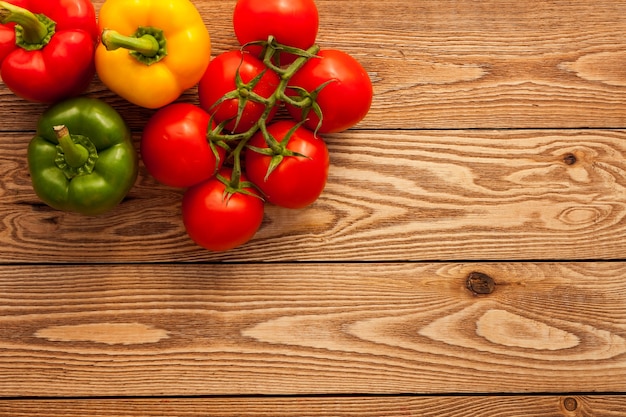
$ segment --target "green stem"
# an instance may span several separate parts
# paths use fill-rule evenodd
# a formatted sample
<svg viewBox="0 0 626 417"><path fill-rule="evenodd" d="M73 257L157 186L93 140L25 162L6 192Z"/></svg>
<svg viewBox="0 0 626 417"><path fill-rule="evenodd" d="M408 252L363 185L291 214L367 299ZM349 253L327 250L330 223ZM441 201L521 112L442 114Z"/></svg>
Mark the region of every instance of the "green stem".
<svg viewBox="0 0 626 417"><path fill-rule="evenodd" d="M240 183L242 171L241 166L241 154L248 140L243 140L238 144L236 148L233 152L234 161L233 165L233 169L231 177L230 185L232 189L236 190L240 188Z"/></svg>
<svg viewBox="0 0 626 417"><path fill-rule="evenodd" d="M275 153L277 154L281 152L283 148L279 142L272 136L268 132L266 123L264 122L260 124L260 129L262 133L266 143L271 150Z"/></svg>
<svg viewBox="0 0 626 417"><path fill-rule="evenodd" d="M158 41L153 35L145 34L139 37L125 36L114 30L106 29L102 32L101 39L107 50L114 50L122 48L137 52L147 57L152 57L156 56L161 48Z"/></svg>
<svg viewBox="0 0 626 417"><path fill-rule="evenodd" d="M312 105L312 101L308 96L303 99L298 100L291 97L285 94L283 94L281 98L281 100L285 103L298 108L303 108Z"/></svg>
<svg viewBox="0 0 626 417"><path fill-rule="evenodd" d="M22 38L26 43L33 44L40 44L45 40L49 33L49 29L47 25L41 22L37 16L28 10L0 0L0 23L5 24L11 22L15 23L22 28Z"/></svg>
<svg viewBox="0 0 626 417"><path fill-rule="evenodd" d="M63 125L53 126L53 128L63 152L65 160L70 167L77 168L85 165L90 155L89 151L83 146L74 142L70 135L69 129Z"/></svg>
<svg viewBox="0 0 626 417"><path fill-rule="evenodd" d="M289 101L294 101L286 96L285 91L291 78L305 63L319 52L320 48L318 45L314 45L304 52L306 56L300 56L286 68L280 68L275 66L272 62L272 56L279 51L272 46L272 37L268 42L268 51L265 56L264 63L267 67L279 74L280 78L280 82L271 96L266 99L259 96L250 91L246 91L245 95L249 98L265 105L265 109L262 115L256 123L247 131L239 134L231 135L227 135L221 134L221 129L209 130L208 135L208 139L214 142L226 142L239 141L236 148L232 151L233 161L233 169L231 178L228 185L233 190L237 190L240 188L241 168L241 154L247 143L257 131L261 131L269 148L277 154L281 154L284 150L284 146L277 141L269 133L267 129L267 121L273 109L278 102L282 100Z"/></svg>
<svg viewBox="0 0 626 417"><path fill-rule="evenodd" d="M306 62L311 58L308 56L300 56L290 65L286 69L278 68L274 67L276 72L278 72L284 85L282 89L279 87L276 92L284 92L284 89L289 81L295 73L303 67ZM305 51L310 56L314 56L318 53L320 49L320 45L314 45ZM265 66L273 66L270 58L266 57L264 60Z"/></svg>

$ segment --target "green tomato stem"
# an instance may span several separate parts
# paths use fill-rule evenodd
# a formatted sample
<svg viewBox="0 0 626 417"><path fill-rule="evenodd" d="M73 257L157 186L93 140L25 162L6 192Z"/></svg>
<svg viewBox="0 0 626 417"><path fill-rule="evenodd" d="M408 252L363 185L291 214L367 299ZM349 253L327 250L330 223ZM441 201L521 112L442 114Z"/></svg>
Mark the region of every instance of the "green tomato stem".
<svg viewBox="0 0 626 417"><path fill-rule="evenodd" d="M231 181L230 184L232 188L236 190L240 188L241 177L242 173L241 164L241 154L246 145L247 140L243 140L238 144L236 148L233 152L234 158L233 169L231 177Z"/></svg>
<svg viewBox="0 0 626 417"><path fill-rule="evenodd" d="M261 131L268 146L275 154L280 155L285 151L285 147L269 134L267 127L267 120L268 120L273 108L280 101L286 101L290 102L295 101L284 94L289 82L293 75L310 59L315 56L320 49L319 45L314 45L307 50L286 68L280 68L275 66L272 62L272 56L281 49L275 47L271 36L267 46L268 50L264 58L264 63L266 67L276 72L280 76L280 80L279 84L271 96L266 99L257 95L250 91L245 91L246 98L252 99L265 105L265 109L263 113L256 124L251 127L248 131L234 135L222 134L220 128L216 131L210 130L207 138L215 143L221 142L238 141L236 148L232 151L233 161L233 169L231 179L229 185L233 190L237 190L241 189L241 155L247 144L257 131Z"/></svg>
<svg viewBox="0 0 626 417"><path fill-rule="evenodd" d="M4 24L12 22L20 27L15 29L21 33L21 37L24 43L37 45L46 41L50 31L48 26L45 21L46 17L44 16L39 17L28 10L0 0L0 23Z"/></svg>
<svg viewBox="0 0 626 417"><path fill-rule="evenodd" d="M303 98L299 100L294 99L286 94L282 94L281 100L285 103L298 108L303 108L311 105L312 104L312 100L308 97Z"/></svg>

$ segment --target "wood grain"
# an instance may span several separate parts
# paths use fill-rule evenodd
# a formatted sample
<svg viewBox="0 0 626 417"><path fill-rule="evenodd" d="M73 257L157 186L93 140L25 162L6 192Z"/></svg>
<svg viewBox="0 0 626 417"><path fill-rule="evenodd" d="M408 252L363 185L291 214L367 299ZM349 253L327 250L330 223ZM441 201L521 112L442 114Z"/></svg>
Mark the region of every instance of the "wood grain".
<svg viewBox="0 0 626 417"><path fill-rule="evenodd" d="M201 416L239 417L243 416L254 417L268 416L279 417L346 417L350 416L373 417L442 417L503 417L525 416L542 417L613 417L626 415L623 409L625 397L619 396L512 396L399 397L271 398L249 398L137 399L63 400L10 401L0 402L0 416L24 417L45 415L49 417L71 417L88 415L94 417L118 416L133 417L182 417Z"/></svg>
<svg viewBox="0 0 626 417"><path fill-rule="evenodd" d="M225 253L213 253L195 246L186 235L180 213L181 190L159 186L144 170L127 200L106 216L90 218L52 210L40 202L33 193L25 161L26 134L8 134L0 144L1 197L0 202L0 261L5 263L36 262L150 262L227 260L240 261L346 260L521 259L620 259L626 251L626 158L626 132L621 130L481 131L432 131L404 132L354 131L327 137L332 159L328 185L318 202L304 210L287 210L268 205L262 228L248 245Z"/></svg>
<svg viewBox="0 0 626 417"><path fill-rule="evenodd" d="M375 97L369 115L352 130L327 137L332 159L328 185L318 203L302 211L267 208L262 228L253 241L239 249L217 255L195 246L186 235L179 214L183 191L158 185L143 169L129 197L110 214L93 219L52 210L34 196L25 161L27 144L46 105L24 102L0 83L0 416L244 416L539 416L626 416L626 359L626 74L623 63L626 56L626 0L591 2L584 0L420 1L316 0L320 14L319 45L349 52L363 64L373 81ZM231 22L235 0L194 0L212 36L213 55L238 47ZM138 146L142 128L154 111L133 106L110 92L96 77L86 94L110 102L125 116ZM192 87L179 100L197 103L197 91Z"/></svg>
<svg viewBox="0 0 626 417"><path fill-rule="evenodd" d="M626 127L626 73L623 68L626 46L626 23L621 17L626 11L626 1L594 2L583 0L545 2L540 0L524 1L475 2L470 0L447 2L424 0L417 5L401 0L389 0L384 2L317 0L321 22L318 43L325 48L339 48L354 55L362 62L374 82L375 98L371 112L359 128L535 128ZM203 17L212 37L214 54L238 47L231 22L234 1L204 0L195 2ZM33 117L46 107L41 105L34 106L16 99L3 86L0 90L0 120L11 120L10 124L2 124L1 130L33 130ZM134 129L140 130L150 112L129 105L111 94L95 79L90 92L121 108ZM197 102L193 90L182 99ZM103 1L94 1L98 9Z"/></svg>
<svg viewBox="0 0 626 417"><path fill-rule="evenodd" d="M615 392L626 391L626 263L540 263L384 264L221 265L47 266L0 266L0 396L121 396L271 394L341 394L454 393ZM495 292L480 296L466 289L466 280L473 271L493 277Z"/></svg>

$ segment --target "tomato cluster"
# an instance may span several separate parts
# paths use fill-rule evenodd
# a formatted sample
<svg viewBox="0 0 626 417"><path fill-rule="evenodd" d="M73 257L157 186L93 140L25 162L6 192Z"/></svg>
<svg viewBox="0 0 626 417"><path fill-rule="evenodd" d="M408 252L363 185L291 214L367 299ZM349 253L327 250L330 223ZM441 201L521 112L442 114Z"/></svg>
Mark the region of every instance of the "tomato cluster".
<svg viewBox="0 0 626 417"><path fill-rule="evenodd" d="M314 0L238 0L234 8L233 26L241 48L224 52L213 58L198 85L199 105L178 102L159 109L149 120L144 130L141 143L142 158L149 173L158 181L169 186L186 188L182 202L182 219L188 234L200 246L216 252L231 249L250 241L262 224L265 202L291 209L304 208L318 199L326 184L329 166L329 152L322 135L344 131L361 121L369 110L372 99L372 85L367 73L358 61L348 54L338 50L320 48L316 43L320 17Z"/></svg>

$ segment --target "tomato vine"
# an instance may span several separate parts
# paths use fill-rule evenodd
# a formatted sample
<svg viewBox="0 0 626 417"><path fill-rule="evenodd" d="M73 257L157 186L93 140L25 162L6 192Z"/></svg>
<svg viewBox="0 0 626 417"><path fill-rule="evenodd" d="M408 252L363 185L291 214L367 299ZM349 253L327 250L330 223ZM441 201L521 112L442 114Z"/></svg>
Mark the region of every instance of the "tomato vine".
<svg viewBox="0 0 626 417"><path fill-rule="evenodd" d="M238 110L235 120L235 126L241 119L247 102L252 101L262 105L266 108L257 121L247 131L240 133L225 132L225 126L233 120L225 119L214 128L209 130L207 137L215 155L219 157L216 145L229 151L233 164L233 172L227 185L231 192L249 188L250 184L239 184L242 172L241 156L248 142L257 131L261 131L269 148L273 152L273 156L301 156L285 149L267 130L268 121L273 110L278 103L285 102L295 107L302 108L311 104L311 99L306 97L299 100L288 96L285 92L292 77L309 59L314 58L320 49L319 45L314 45L307 50L287 46L278 43L271 35L266 42L254 42L241 46L242 53L246 53L245 48L251 45L262 45L263 64L267 67L264 71L272 71L279 76L280 81L275 90L267 99L253 92L254 87L261 80L263 73L260 74L247 84L242 81L239 70L236 71L235 82L236 88L225 95L207 109L210 112L214 110L227 99L238 99L239 103ZM298 56L288 67L280 67L274 64L274 59L280 53L289 53ZM236 147L231 149L230 143L236 143ZM320 119L324 118L320 111ZM268 170L267 175L271 174Z"/></svg>
<svg viewBox="0 0 626 417"><path fill-rule="evenodd" d="M365 117L372 100L372 85L366 70L351 55L330 49L322 49L317 42L318 15L314 0L238 0L235 6L233 24L240 47L220 53L212 59L198 85L199 108L195 109L179 106L169 111L161 109L153 116L158 120L149 124L142 141L142 152L153 158L146 158L146 167L165 183L186 185L182 208L184 225L193 241L210 250L227 250L247 242L260 227L266 203L297 210L316 202L326 186L330 164L328 148L322 136L343 131L355 125ZM207 177L206 170L197 174L204 179L192 184L196 177L186 169L198 165L208 166L214 171ZM285 110L286 120L275 120L280 108ZM205 126L203 135L196 134Z"/></svg>

